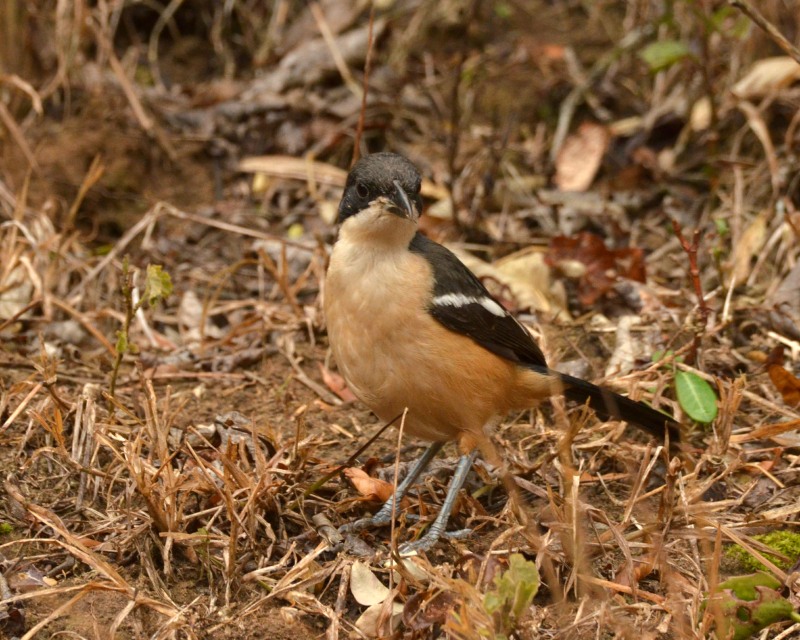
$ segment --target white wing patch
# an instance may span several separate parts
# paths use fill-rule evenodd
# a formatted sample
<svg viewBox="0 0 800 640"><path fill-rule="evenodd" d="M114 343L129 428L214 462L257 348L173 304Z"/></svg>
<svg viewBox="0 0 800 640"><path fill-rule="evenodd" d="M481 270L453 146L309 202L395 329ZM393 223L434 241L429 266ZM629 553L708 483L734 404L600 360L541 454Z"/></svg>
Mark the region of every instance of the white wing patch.
<svg viewBox="0 0 800 640"><path fill-rule="evenodd" d="M487 297L480 297L470 296L459 293L450 293L432 298L432 304L436 306L451 306L457 308L472 304L477 304L481 306L486 310L496 316L500 317L504 317L508 315L505 309L495 301Z"/></svg>

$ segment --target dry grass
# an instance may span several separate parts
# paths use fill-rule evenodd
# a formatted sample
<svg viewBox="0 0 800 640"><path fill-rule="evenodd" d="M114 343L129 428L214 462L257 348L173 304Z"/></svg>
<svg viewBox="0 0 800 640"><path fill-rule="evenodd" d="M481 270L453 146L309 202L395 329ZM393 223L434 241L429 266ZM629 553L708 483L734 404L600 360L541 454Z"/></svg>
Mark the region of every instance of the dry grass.
<svg viewBox="0 0 800 640"><path fill-rule="evenodd" d="M791 80L738 96L732 90L756 60L777 54L771 39L734 10L712 2L483 3L452 0L376 11L369 91L362 108L360 88L369 15L343 3L198 2L195 6L12 0L1 8L0 87L0 468L4 479L0 627L6 635L30 638L62 632L97 638L363 637L349 583L356 549L336 550L332 526L364 514L365 506L338 478L309 491L380 427L359 405L344 401L328 357L321 306L332 212L361 126L360 151L391 147L417 160L430 180L424 188L433 210L425 232L495 260L529 247L591 228L612 248L641 247L646 253L647 285L621 277L589 308L582 308L570 264L524 262L549 308L519 298L528 283L497 266L485 279L507 303L521 307L551 358L687 418L674 398L674 371L691 371L711 382L720 398L714 426L686 428L686 450L676 459L628 430L557 402L505 420L494 436L521 499L507 502L500 472L479 464L454 520L476 530L391 573L377 557L369 566L392 591L371 626L395 637L491 638L498 622L484 610L484 595L514 550L536 561L546 584L515 632L518 638L648 637L701 638L713 632L714 611L702 601L732 571L723 549L733 542L748 550L797 597L797 558L777 567L753 534L798 527L798 416L767 375L767 354L781 343L789 372L800 355L797 275L800 193L795 157L800 144L800 92ZM599 172L584 195L562 194L549 188L583 122L599 123L609 133ZM112 386L119 332L131 307L122 292L124 260L132 265L131 301L144 295L146 265L161 264L173 279L174 295L131 316L130 343ZM647 44L670 39L690 45L690 55L656 74L639 57ZM778 0L758 3L766 21L796 42L800 6ZM450 463L440 461L408 508L428 515L440 500ZM411 459L390 431L366 467L392 481L396 457ZM401 519L396 531L376 531L363 546L387 549L419 532L419 524ZM764 637L789 637L798 630L784 622ZM256 180L235 170L256 165ZM622 369L605 371L611 357Z"/></svg>

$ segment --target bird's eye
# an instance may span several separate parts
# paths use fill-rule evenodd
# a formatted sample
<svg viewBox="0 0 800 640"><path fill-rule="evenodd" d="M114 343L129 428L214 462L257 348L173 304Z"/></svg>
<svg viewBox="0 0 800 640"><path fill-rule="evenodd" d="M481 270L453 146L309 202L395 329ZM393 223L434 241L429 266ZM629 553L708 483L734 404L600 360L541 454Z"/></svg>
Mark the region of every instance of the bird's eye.
<svg viewBox="0 0 800 640"><path fill-rule="evenodd" d="M361 183L357 183L355 188L357 195L361 198L366 198L369 194L369 190L365 184Z"/></svg>

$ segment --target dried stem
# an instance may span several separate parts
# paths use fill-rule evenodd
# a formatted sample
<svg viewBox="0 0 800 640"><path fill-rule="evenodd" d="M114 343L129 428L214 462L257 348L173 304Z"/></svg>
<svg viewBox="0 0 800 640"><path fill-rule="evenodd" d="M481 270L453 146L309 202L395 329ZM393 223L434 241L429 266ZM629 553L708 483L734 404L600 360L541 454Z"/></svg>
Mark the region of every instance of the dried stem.
<svg viewBox="0 0 800 640"><path fill-rule="evenodd" d="M731 0L730 4L739 9L744 13L760 28L767 33L782 50L800 64L800 50L790 42L786 38L778 29L761 14L759 10L752 6L748 0Z"/></svg>
<svg viewBox="0 0 800 640"><path fill-rule="evenodd" d="M688 357L690 362L695 362L701 339L707 327L710 310L706 302L702 289L697 258L697 254L702 233L700 228L696 228L693 233L691 243L684 237L680 223L673 219L672 224L673 228L678 239L689 260L689 271L698 301L700 320L700 330L696 332L692 349Z"/></svg>

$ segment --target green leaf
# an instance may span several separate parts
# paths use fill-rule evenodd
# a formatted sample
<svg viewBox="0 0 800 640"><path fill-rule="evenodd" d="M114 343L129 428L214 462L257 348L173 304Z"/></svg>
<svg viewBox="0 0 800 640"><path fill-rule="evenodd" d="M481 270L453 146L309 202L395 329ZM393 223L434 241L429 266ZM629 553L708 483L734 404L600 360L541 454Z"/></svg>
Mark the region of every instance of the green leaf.
<svg viewBox="0 0 800 640"><path fill-rule="evenodd" d="M794 618L795 614L792 604L777 591L781 586L780 581L765 573L759 572L751 575L733 577L719 584L718 591L711 600L716 606L720 615L715 622L721 637L733 638L733 640L745 640L765 628L776 622ZM709 604L708 599L705 604Z"/></svg>
<svg viewBox="0 0 800 640"><path fill-rule="evenodd" d="M509 568L501 575L494 578L494 589L486 593L484 597L484 607L489 614L497 613L501 627L499 631L512 631L514 622L522 616L530 605L539 588L540 578L535 563L527 560L520 554L512 554L509 559Z"/></svg>
<svg viewBox="0 0 800 640"><path fill-rule="evenodd" d="M717 415L717 397L711 386L702 378L691 372L678 371L675 375L676 388L678 401L683 410L696 422L707 424L713 421Z"/></svg>
<svg viewBox="0 0 800 640"><path fill-rule="evenodd" d="M169 273L162 270L162 265L148 265L147 272L145 290L145 296L150 306L154 306L157 302L166 298L172 293L173 287Z"/></svg>
<svg viewBox="0 0 800 640"><path fill-rule="evenodd" d="M684 59L690 55L690 51L684 43L674 40L666 40L649 44L641 51L639 55L653 72L661 71Z"/></svg>

